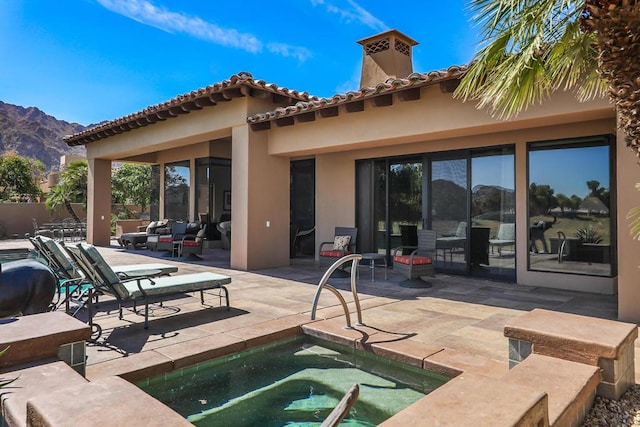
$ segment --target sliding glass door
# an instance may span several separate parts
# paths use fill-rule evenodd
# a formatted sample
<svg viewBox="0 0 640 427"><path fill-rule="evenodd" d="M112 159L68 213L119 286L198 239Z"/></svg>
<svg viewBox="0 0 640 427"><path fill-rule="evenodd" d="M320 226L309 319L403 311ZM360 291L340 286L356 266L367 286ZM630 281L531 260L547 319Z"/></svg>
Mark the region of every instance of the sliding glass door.
<svg viewBox="0 0 640 427"><path fill-rule="evenodd" d="M423 197L422 193L423 185L423 165L421 156L412 158L372 160L359 162L357 167L358 185L358 198L357 213L359 233L358 241L360 252L373 252L387 255L389 263L391 263L392 250L397 247L417 244L417 229L422 228L423 220L422 205Z"/></svg>
<svg viewBox="0 0 640 427"><path fill-rule="evenodd" d="M437 238L436 243L436 268L443 270L463 272L467 272L468 224L468 161L465 155L454 157L438 159L431 162L430 197L430 217L431 229L435 230Z"/></svg>
<svg viewBox="0 0 640 427"><path fill-rule="evenodd" d="M472 228L471 229L470 263L472 275L494 277L515 280L516 238L515 210L516 206L515 195L515 168L513 151L509 146L495 150L472 153L471 162L471 202L470 211Z"/></svg>
<svg viewBox="0 0 640 427"><path fill-rule="evenodd" d="M357 165L357 185L358 191L357 218L359 230L359 251L387 254L391 263L393 249L402 246L416 246L417 230L424 228L435 230L437 235L435 265L441 271L515 280L515 167L513 146L480 150L471 150L406 157L360 161Z"/></svg>

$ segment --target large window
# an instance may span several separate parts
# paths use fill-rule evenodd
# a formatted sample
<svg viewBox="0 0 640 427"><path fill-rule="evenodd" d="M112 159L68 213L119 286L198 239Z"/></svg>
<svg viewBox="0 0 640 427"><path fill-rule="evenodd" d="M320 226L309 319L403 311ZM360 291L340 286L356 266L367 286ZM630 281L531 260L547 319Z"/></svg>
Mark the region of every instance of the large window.
<svg viewBox="0 0 640 427"><path fill-rule="evenodd" d="M151 166L151 186L150 209L150 216L151 220L156 220L160 219L159 217L160 205L160 187L161 183L160 178L160 165L156 164Z"/></svg>
<svg viewBox="0 0 640 427"><path fill-rule="evenodd" d="M562 141L539 142L529 144L528 162L529 244L529 266L530 270L563 272L601 276L610 276L614 274L615 226L611 210L614 205L611 191L613 171L612 160L612 146L608 137L596 137L586 139Z"/></svg>
<svg viewBox="0 0 640 427"><path fill-rule="evenodd" d="M205 157L196 159L196 177L195 181L196 189L196 211L198 215L205 214L211 222L217 222L221 220L229 220L231 211L230 202L229 198L231 193L231 160L222 158Z"/></svg>
<svg viewBox="0 0 640 427"><path fill-rule="evenodd" d="M190 182L190 164L188 160L179 162L165 164L165 191L164 195L165 217L170 219L187 221L190 219L189 204Z"/></svg>

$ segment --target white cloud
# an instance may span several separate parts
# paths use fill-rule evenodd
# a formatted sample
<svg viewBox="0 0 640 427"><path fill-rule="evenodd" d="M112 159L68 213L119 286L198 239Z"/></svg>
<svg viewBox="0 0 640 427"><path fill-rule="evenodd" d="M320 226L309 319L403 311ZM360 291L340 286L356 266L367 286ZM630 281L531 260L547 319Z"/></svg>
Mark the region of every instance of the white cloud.
<svg viewBox="0 0 640 427"><path fill-rule="evenodd" d="M143 24L148 25L169 33L179 32L194 37L217 44L247 51L253 53L260 53L264 47L264 43L255 36L249 33L242 33L234 29L223 28L213 23L205 21L198 17L188 16L184 14L170 11L161 7L157 7L147 0L95 0L101 5L111 11L127 17ZM277 43L267 43L267 51L287 57L293 57L302 62L311 57L311 52L307 48Z"/></svg>
<svg viewBox="0 0 640 427"><path fill-rule="evenodd" d="M339 7L329 1L323 0L310 0L312 6L324 6L327 12L338 15L345 23L357 22L377 31L384 31L389 29L387 25L359 5L353 0L346 0L346 2L351 8L347 8Z"/></svg>
<svg viewBox="0 0 640 427"><path fill-rule="evenodd" d="M285 57L292 57L296 58L299 62L303 62L312 57L312 52L308 49L303 47L293 46L287 44L279 43L268 43L267 48L270 52L278 54Z"/></svg>

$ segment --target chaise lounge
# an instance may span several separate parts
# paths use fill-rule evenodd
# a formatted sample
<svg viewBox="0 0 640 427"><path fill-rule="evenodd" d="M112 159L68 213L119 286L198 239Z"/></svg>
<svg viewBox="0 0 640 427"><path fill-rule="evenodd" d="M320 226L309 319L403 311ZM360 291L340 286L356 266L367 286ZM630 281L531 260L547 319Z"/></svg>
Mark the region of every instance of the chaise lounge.
<svg viewBox="0 0 640 427"><path fill-rule="evenodd" d="M230 277L210 272L197 273L166 277L131 276L124 273L117 274L107 263L95 247L87 244L79 244L74 247L66 247L69 253L87 276L92 278L92 294L99 291L112 295L119 303L119 318L122 319L122 303L129 301L133 301L133 310L136 311L136 302L142 300L145 306L144 319L144 328L148 329L148 305L152 299L166 296L199 291L202 305L204 302L204 290L219 290L217 295L221 300L224 296L227 308L229 305L229 295L225 285L231 282ZM91 304L89 304L89 324L93 326L93 316Z"/></svg>
<svg viewBox="0 0 640 427"><path fill-rule="evenodd" d="M78 268L64 253L58 243L53 239L41 235L29 238L29 239L40 256L46 260L49 267L57 278L61 286L65 288L65 297L62 301L58 300L55 305L60 307L64 302L66 313L74 315L85 303L81 303L77 310L71 313L70 308L70 301L81 301L86 295L85 289L81 285L86 285L91 283L91 279L85 275L81 274ZM171 265L159 263L145 263L147 264L123 265L118 265L110 267L117 273L120 274L137 275L142 271L156 271L158 276L162 276L177 272L179 267ZM59 288L58 299L62 293Z"/></svg>

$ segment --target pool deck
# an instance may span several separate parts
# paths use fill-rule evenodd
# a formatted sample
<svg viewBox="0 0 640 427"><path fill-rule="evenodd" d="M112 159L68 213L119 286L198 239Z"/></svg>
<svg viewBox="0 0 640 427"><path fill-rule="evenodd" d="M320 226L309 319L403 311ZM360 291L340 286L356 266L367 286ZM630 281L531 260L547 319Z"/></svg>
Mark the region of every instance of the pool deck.
<svg viewBox="0 0 640 427"><path fill-rule="evenodd" d="M365 343L387 347L410 358L434 350L433 358L439 365L499 377L508 371L508 339L502 334L505 324L535 308L617 320L617 297L523 286L473 278L440 274L430 281L431 288L407 288L398 286L402 277L390 270L386 281L381 270L376 268L376 282L371 282L369 267L363 266L358 285L364 325L350 331L344 329L345 317L336 297L329 292L323 292L318 305L317 322L306 327L318 334L323 331L346 340L359 339ZM125 309L124 320L118 320L117 306L111 301L102 301L94 319L104 330L99 343L87 346L87 377L91 379L120 372L136 370L136 363L143 369L159 357L179 353L184 364L198 360L187 357L193 348L213 342L228 345L262 336L288 332L299 325L310 323L311 306L317 284L325 270L316 268L312 258L293 258L290 266L249 272L229 268L229 252L217 249L204 250L203 261L188 261L162 256L161 252L120 248L116 245L98 248L111 265L161 262L178 266L180 274L210 271L230 276L233 280L229 286L231 309L202 307L197 294L165 300L163 306L153 306L148 330L143 329L143 316ZM330 284L341 290L348 303L355 324L355 310L347 279L330 280ZM0 248L31 248L27 240L0 240ZM636 343L636 383L640 377L638 344ZM216 307L219 301L211 294L204 300Z"/></svg>

